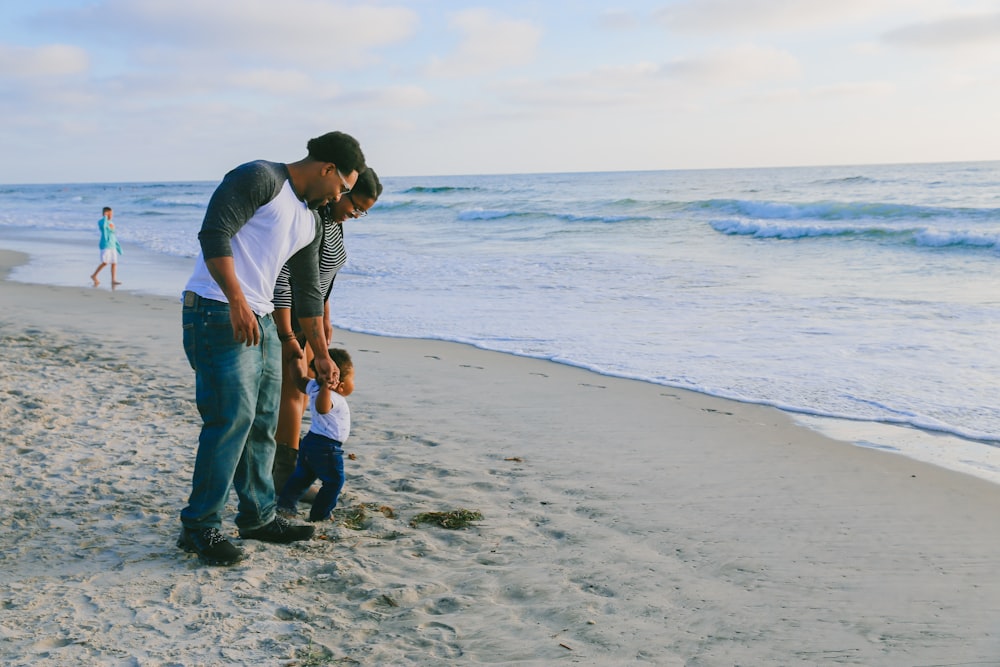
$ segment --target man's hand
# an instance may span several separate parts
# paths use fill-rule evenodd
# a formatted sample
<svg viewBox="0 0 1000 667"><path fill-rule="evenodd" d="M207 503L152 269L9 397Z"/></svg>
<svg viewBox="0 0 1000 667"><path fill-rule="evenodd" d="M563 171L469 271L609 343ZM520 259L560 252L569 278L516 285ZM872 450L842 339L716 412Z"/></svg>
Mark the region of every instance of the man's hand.
<svg viewBox="0 0 1000 667"><path fill-rule="evenodd" d="M316 357L313 362L316 372L317 378L317 382L322 385L324 384L332 388L339 384L340 378L340 370L336 364L328 357Z"/></svg>
<svg viewBox="0 0 1000 667"><path fill-rule="evenodd" d="M229 256L206 259L206 265L211 275L225 295L230 308L230 317L235 343L245 343L247 347L254 346L260 343L261 333L256 316L250 307L243 293L242 288L236 276L233 257Z"/></svg>
<svg viewBox="0 0 1000 667"><path fill-rule="evenodd" d="M231 323L234 335L234 340L238 343L245 343L248 347L260 344L260 328L256 316L245 301L241 301L236 303L230 303L230 313Z"/></svg>

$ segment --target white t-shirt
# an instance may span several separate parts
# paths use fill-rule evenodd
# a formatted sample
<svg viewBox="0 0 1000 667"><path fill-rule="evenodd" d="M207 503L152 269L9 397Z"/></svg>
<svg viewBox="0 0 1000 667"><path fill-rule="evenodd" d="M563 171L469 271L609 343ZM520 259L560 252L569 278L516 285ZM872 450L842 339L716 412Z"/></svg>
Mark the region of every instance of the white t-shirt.
<svg viewBox="0 0 1000 667"><path fill-rule="evenodd" d="M325 414L319 414L316 410L316 400L320 391L320 386L315 379L309 381L306 390L309 400L309 407L311 418L310 431L338 441L342 444L345 443L350 431L350 410L346 399L338 393L331 391L331 410Z"/></svg>
<svg viewBox="0 0 1000 667"><path fill-rule="evenodd" d="M233 258L236 276L249 305L257 315L267 315L273 311L274 287L281 268L298 252L314 243L316 253L308 263L314 279L318 273L317 215L295 194L284 165L257 161L239 167L228 174L213 196L199 238L208 231L228 230L222 236L231 236L223 245L230 246L221 251L216 244L217 255L230 254ZM211 300L227 302L226 296L208 271L204 249L199 255L185 289ZM311 287L317 294L320 314L322 310L321 296L316 285Z"/></svg>

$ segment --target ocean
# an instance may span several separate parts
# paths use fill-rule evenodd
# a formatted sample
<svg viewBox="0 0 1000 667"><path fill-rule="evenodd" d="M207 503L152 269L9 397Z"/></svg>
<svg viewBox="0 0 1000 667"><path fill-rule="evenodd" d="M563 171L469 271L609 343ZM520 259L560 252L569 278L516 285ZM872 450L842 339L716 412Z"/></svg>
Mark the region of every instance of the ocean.
<svg viewBox="0 0 1000 667"><path fill-rule="evenodd" d="M893 451L1000 483L1000 181L1000 162L907 165L384 178L385 192L368 217L344 223L349 261L338 276L331 304L334 326L371 334L448 340L782 409L807 426L856 444ZM98 262L96 223L104 205L112 206L124 252L118 272L124 289L178 298L198 250L196 235L216 182L0 185L0 247L32 255L10 278L26 282L85 286Z"/></svg>

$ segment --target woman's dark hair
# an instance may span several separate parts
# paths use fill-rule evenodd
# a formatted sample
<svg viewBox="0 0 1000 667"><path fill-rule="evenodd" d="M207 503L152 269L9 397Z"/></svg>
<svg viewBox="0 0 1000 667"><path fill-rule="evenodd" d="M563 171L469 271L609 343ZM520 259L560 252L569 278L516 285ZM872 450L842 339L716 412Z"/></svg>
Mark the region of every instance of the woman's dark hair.
<svg viewBox="0 0 1000 667"><path fill-rule="evenodd" d="M354 186L351 191L360 196L377 200L383 191L383 187L375 171L368 167L366 170L360 173Z"/></svg>

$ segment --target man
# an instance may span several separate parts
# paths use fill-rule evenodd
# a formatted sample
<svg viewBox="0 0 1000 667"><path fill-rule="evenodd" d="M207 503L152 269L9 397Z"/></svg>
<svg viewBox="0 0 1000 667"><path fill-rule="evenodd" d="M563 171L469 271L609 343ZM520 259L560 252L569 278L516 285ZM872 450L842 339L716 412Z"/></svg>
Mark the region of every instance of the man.
<svg viewBox="0 0 1000 667"><path fill-rule="evenodd" d="M318 381L336 384L340 372L329 356L323 317L324 305L318 279L320 224L316 209L347 194L366 165L359 143L346 133L332 132L308 141L308 156L289 165L261 160L244 164L229 172L211 197L199 236L201 251L183 294L183 335L185 352L196 375L196 402L203 421L188 504L181 512L182 530L177 545L212 565L230 565L241 560L244 553L221 534L221 516L232 485L239 500L236 522L241 538L286 543L312 538L313 526L293 525L275 514L275 495L271 475L281 380L281 347L273 318L273 290L279 271L287 262L294 278L298 321L314 356Z"/></svg>

